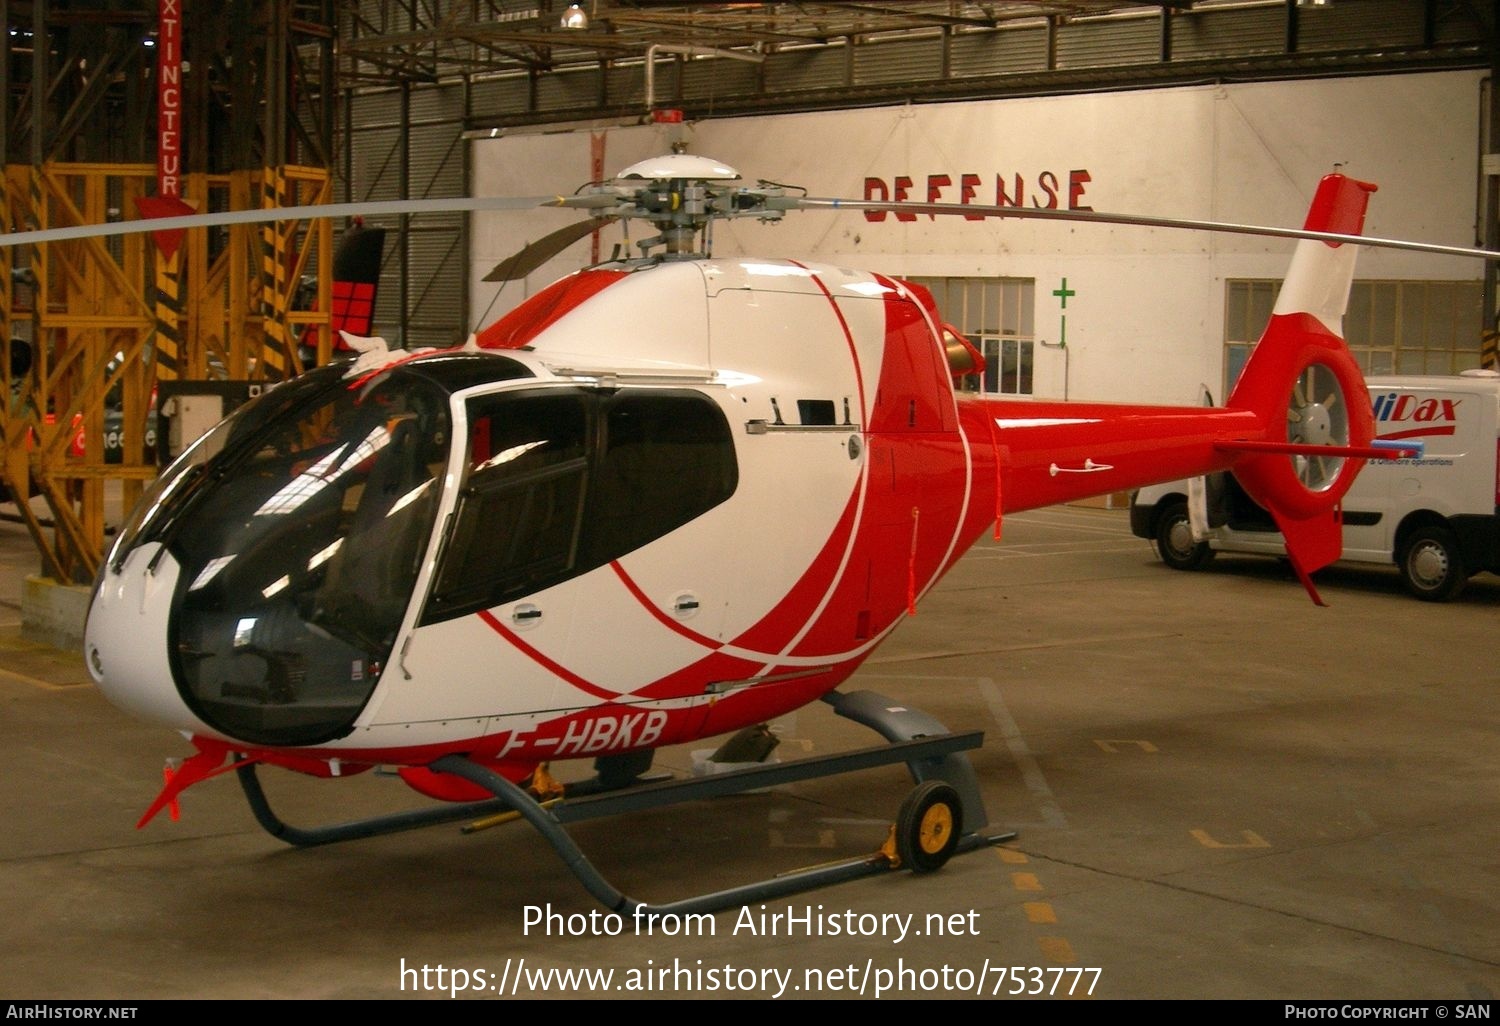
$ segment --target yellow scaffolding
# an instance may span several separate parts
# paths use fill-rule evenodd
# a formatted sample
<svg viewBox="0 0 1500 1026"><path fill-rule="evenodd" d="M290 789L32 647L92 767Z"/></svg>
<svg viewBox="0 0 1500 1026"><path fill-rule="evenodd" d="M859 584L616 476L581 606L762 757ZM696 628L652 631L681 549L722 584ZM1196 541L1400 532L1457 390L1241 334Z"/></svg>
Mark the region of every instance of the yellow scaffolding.
<svg viewBox="0 0 1500 1026"><path fill-rule="evenodd" d="M130 510L158 469L145 444L156 381L167 379L279 380L303 371L298 346L315 343L318 363L331 356L332 225L325 219L192 229L185 233L175 258L167 261L149 233L49 243L20 250L0 249L0 318L5 340L21 337L32 346L32 368L12 382L8 358L2 369L6 401L0 404L0 478L22 514L40 551L45 573L66 584L92 580L106 547L105 482L120 481L123 510ZM135 200L154 192L155 165L53 163L4 167L0 231L98 224L136 217ZM291 167L184 177L183 199L201 212L262 207L267 182L276 183L280 205L311 205L331 200L331 182L326 169ZM120 462L105 460L106 410L120 412ZM317 290L310 310L294 309L298 281L315 273ZM46 499L52 530L31 509L33 495ZM26 284L12 284L11 267L30 269Z"/></svg>

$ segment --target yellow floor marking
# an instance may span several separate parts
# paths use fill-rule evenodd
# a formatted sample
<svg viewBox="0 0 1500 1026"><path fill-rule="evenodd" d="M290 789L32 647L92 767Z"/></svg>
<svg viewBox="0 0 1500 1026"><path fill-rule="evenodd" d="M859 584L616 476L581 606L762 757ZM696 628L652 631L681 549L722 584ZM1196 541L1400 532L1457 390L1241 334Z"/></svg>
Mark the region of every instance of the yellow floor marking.
<svg viewBox="0 0 1500 1026"><path fill-rule="evenodd" d="M1094 743L1103 751L1107 753L1118 753L1120 749L1116 746L1133 747L1144 753L1156 753L1160 750L1150 741L1129 739L1095 739Z"/></svg>
<svg viewBox="0 0 1500 1026"><path fill-rule="evenodd" d="M1013 886L1016 890L1038 892L1044 890L1035 874L1017 872L1011 874Z"/></svg>
<svg viewBox="0 0 1500 1026"><path fill-rule="evenodd" d="M1051 962L1065 964L1071 964L1075 961L1076 957L1071 945L1064 937L1039 937L1038 944L1045 957Z"/></svg>
<svg viewBox="0 0 1500 1026"><path fill-rule="evenodd" d="M1200 829L1195 829L1190 831L1191 836L1206 848L1217 849L1249 849L1270 848L1271 844L1255 832L1248 830L1240 831L1245 843L1236 843L1222 842L1214 838L1205 831Z"/></svg>
<svg viewBox="0 0 1500 1026"><path fill-rule="evenodd" d="M1029 921L1034 924L1057 924L1057 916L1052 906L1046 902L1025 902L1022 906Z"/></svg>
<svg viewBox="0 0 1500 1026"><path fill-rule="evenodd" d="M1002 862L1009 864L1025 864L1029 861L1026 855L1022 852L1002 847L996 849Z"/></svg>

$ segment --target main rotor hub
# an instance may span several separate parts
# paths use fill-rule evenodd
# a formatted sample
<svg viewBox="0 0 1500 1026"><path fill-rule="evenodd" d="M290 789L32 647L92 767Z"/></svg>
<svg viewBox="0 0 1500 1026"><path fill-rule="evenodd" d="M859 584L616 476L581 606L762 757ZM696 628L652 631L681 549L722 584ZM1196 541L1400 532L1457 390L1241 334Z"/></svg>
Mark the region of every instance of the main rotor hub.
<svg viewBox="0 0 1500 1026"><path fill-rule="evenodd" d="M631 165L621 170L616 177L617 181L643 180L656 181L675 179L688 179L702 181L738 181L743 177L736 169L707 157L681 153L672 153L649 158Z"/></svg>
<svg viewBox="0 0 1500 1026"><path fill-rule="evenodd" d="M637 243L643 257L659 246L667 259L687 259L709 256L711 222L722 218L753 217L763 221L778 220L795 201L785 199L785 188L761 182L753 186L737 185L743 178L736 169L710 158L688 154L665 154L630 165L609 181L591 185L574 196L559 200L559 206L586 208L598 220L627 219L645 220L654 226L660 234Z"/></svg>

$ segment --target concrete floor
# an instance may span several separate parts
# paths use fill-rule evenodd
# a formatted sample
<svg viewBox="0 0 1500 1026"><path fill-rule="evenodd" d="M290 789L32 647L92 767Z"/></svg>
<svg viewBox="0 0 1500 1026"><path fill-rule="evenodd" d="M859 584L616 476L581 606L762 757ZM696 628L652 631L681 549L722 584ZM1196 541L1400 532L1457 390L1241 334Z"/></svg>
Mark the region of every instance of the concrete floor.
<svg viewBox="0 0 1500 1026"><path fill-rule="evenodd" d="M184 796L182 821L132 827L160 784L163 759L188 753L179 737L116 712L87 683L79 658L20 640L19 579L36 565L23 529L0 522L0 866L0 994L8 998L384 998L447 995L452 983L494 985L551 969L614 970L604 995L686 996L774 996L790 971L783 997L876 996L958 996L1042 987L1096 998L1399 999L1493 1000L1500 992L1500 708L1500 578L1477 578L1458 603L1435 607L1405 597L1392 571L1332 568L1319 576L1331 608L1317 609L1275 561L1222 557L1204 574L1173 573L1128 532L1123 512L1066 508L1010 517L1003 544L982 543L903 626L853 683L927 710L953 729L987 732L975 760L992 821L1020 831L1013 843L961 856L933 875L894 873L767 903L767 912L812 911L820 924L872 925L873 936L762 936L732 911L695 924L694 936L601 935L582 918L598 908L529 829L516 824L468 837L450 826L299 852L259 830L232 778L205 783ZM903 769L890 768L575 827L595 866L633 898L661 902L876 848L909 785ZM413 804L403 784L374 774L330 783L272 771L263 778L286 819L305 826ZM782 721L783 757L868 745L874 737L816 705ZM528 906L577 917L578 937L524 926ZM517 996L590 996L584 984L519 984ZM687 771L690 752L667 749L657 766ZM914 935L897 938L897 918L911 913Z"/></svg>

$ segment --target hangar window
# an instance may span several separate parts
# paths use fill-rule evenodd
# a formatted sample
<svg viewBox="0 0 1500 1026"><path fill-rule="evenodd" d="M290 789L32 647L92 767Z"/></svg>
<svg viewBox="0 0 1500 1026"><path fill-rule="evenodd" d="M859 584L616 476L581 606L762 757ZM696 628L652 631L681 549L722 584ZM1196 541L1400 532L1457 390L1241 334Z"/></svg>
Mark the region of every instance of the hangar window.
<svg viewBox="0 0 1500 1026"><path fill-rule="evenodd" d="M1025 278L932 277L911 276L909 280L926 287L932 294L943 317L973 342L985 357L986 369L982 383L976 376L964 377L959 385L963 390L1005 395L1032 395L1034 371L1034 279Z"/></svg>
<svg viewBox="0 0 1500 1026"><path fill-rule="evenodd" d="M1344 322L1345 336L1354 357L1365 374L1452 374L1480 366L1479 331L1484 323L1481 281L1411 281L1367 280L1354 282ZM1268 321L1281 283L1273 280L1233 280L1226 282L1225 393L1237 378L1251 349Z"/></svg>

